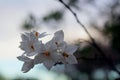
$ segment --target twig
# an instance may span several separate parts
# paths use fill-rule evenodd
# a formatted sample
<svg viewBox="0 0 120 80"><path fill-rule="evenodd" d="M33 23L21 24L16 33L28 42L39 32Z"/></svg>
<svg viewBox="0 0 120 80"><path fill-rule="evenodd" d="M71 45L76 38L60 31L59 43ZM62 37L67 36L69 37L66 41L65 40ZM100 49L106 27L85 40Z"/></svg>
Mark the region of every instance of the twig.
<svg viewBox="0 0 120 80"><path fill-rule="evenodd" d="M94 39L90 34L87 29L80 21L78 18L77 14L64 2L62 1L64 0L57 0L60 2L72 13L76 20L79 25L82 26L82 27L88 35L92 42L91 44L90 42L91 45L95 47L99 52L100 50L101 55L106 58L106 56L103 51L99 48Z"/></svg>
<svg viewBox="0 0 120 80"><path fill-rule="evenodd" d="M65 3L64 4L63 0L59 0L69 11L70 9L70 11L74 16L78 24L83 27L83 28L88 35L91 40L93 41L94 40L86 28L80 21L78 18L77 14Z"/></svg>
<svg viewBox="0 0 120 80"><path fill-rule="evenodd" d="M106 61L108 64L109 65L114 69L112 70L116 70L114 71L118 72L119 75L120 73L120 72L116 69L114 64L113 63L111 59L107 58L107 56L105 54L97 44L92 36L91 36L86 27L82 24L78 18L77 14L65 3L64 4L63 0L57 0L60 2L72 13L75 18L77 22L85 31L88 35L92 42L91 45L94 46L94 47Z"/></svg>

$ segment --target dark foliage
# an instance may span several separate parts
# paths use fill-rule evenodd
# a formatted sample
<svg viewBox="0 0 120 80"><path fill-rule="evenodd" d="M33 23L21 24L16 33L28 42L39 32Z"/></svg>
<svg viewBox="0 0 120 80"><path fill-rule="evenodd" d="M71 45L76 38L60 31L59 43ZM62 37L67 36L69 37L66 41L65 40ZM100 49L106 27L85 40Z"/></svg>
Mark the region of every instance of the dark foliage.
<svg viewBox="0 0 120 80"><path fill-rule="evenodd" d="M53 20L58 21L62 19L63 15L64 14L60 11L56 11L54 12L53 12L44 17L43 20L47 22Z"/></svg>

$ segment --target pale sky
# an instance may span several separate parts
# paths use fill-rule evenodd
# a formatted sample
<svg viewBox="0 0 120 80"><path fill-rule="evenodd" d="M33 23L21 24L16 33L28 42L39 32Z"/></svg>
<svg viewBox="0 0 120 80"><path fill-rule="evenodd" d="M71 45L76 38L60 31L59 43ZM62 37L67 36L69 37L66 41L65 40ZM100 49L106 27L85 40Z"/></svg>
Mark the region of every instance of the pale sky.
<svg viewBox="0 0 120 80"><path fill-rule="evenodd" d="M20 44L21 39L20 35L24 32L20 29L20 26L25 19L28 14L31 13L35 14L37 16L41 17L51 11L54 11L64 6L56 0L0 0L0 66L0 71L7 72L4 74L7 74L11 76L10 74L17 75L15 74L20 73L20 68L22 67L22 63L19 62L19 60L17 64L17 58L15 58L23 53L23 51L18 47ZM80 28L76 22L72 14L68 11L65 15L65 20L61 25L55 25L60 27L58 29L53 31L53 32L49 31L46 27L39 31L43 32L46 31L49 33L52 33L56 31L62 29L63 29L65 36L65 40L69 42L71 42L80 38L88 39L86 38L88 38L86 34L83 29ZM86 26L90 26L87 24L91 19L98 22L96 23L101 26L104 24L105 20L106 20L104 16L100 17L98 17L102 14L99 14L98 10L97 12L95 6L93 9L93 6L88 4L89 5L85 6L83 5L82 9L86 11L83 12L78 14L79 16L80 21ZM97 6L101 9L100 10L104 12L105 11L108 4L107 0L100 0L97 2L98 0L96 0L96 6ZM45 78L45 75L42 75L40 76ZM49 79L42 79L45 80L51 80ZM96 36L94 35L97 35L93 33L92 35ZM115 0L111 0L109 1L113 1ZM60 79L58 80L62 80L64 79ZM83 1L84 3L84 0L80 0ZM113 3L108 2L111 4ZM37 72L32 72L35 73ZM77 12L79 12L78 10ZM38 74L37 76L39 76ZM65 78L64 80L66 80ZM15 65L17 66L14 66ZM15 68L17 69L14 69Z"/></svg>
<svg viewBox="0 0 120 80"><path fill-rule="evenodd" d="M32 12L33 13L36 15L40 16L45 15L47 11L53 10L60 7L59 5L60 5L57 1L53 0L0 0L0 59L16 59L16 55L17 56L22 54L22 50L21 50L18 48L20 40L21 40L20 35L21 32L22 34L22 30L20 30L20 25L27 15ZM47 31L46 29L43 30Z"/></svg>
<svg viewBox="0 0 120 80"><path fill-rule="evenodd" d="M0 59L16 59L16 55L17 56L21 54L22 54L22 50L21 50L18 48L20 40L21 40L20 35L20 33L24 32L21 29L20 31L20 26L22 22L26 17L29 13L32 13L36 15L37 16L41 17L46 14L47 14L47 12L56 10L57 9L61 8L61 5L63 8L63 5L55 0L0 0ZM80 37L83 38L87 38L87 35L84 34L86 33L82 30L81 29L76 22L73 16L70 12L67 12L65 15L70 18L62 24L56 26L60 26L61 27L57 30L61 29L65 29L63 30L65 33L65 39L69 41L72 39L73 40L79 39ZM90 15L93 17L94 17L95 21L98 17L99 18L99 14L94 8L90 8L93 6L87 5L87 6L82 8L86 10L86 12L80 13L80 17L79 17L82 23L84 23L86 27L90 25L87 25L87 21L89 21L89 17L87 13L88 12L90 13L92 11L95 13ZM96 5L99 7L105 8L108 2L106 1L108 0L99 0L102 2L96 2ZM104 20L99 19L99 20L98 24L100 24L104 23ZM41 31L46 31L50 32L45 28ZM89 6L89 8L86 7ZM102 9L103 11L105 10L103 9ZM75 26L76 28L73 27ZM110 0L112 1L114 0ZM71 36L72 34L72 38Z"/></svg>
<svg viewBox="0 0 120 80"><path fill-rule="evenodd" d="M18 55L22 54L22 51L18 48L21 37L20 39L20 33L24 32L21 30L20 29L20 25L27 15L32 12L33 13L36 15L41 15L45 14L47 10L51 9L55 9L54 8L58 3L55 2L57 1L47 0L0 0L0 59L10 59L8 58L13 59L13 58L15 59ZM54 7L53 5L54 3Z"/></svg>

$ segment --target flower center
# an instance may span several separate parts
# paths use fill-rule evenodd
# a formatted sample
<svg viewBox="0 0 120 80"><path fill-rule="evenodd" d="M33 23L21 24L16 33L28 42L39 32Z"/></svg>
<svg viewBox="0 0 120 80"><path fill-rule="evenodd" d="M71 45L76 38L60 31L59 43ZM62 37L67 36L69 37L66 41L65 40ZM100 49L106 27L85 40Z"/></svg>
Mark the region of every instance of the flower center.
<svg viewBox="0 0 120 80"><path fill-rule="evenodd" d="M37 32L35 32L35 36L38 37L39 33Z"/></svg>
<svg viewBox="0 0 120 80"><path fill-rule="evenodd" d="M50 52L47 51L43 54L45 54L45 56L49 57L50 56Z"/></svg>
<svg viewBox="0 0 120 80"><path fill-rule="evenodd" d="M69 56L65 51L63 54L64 57L68 57Z"/></svg>
<svg viewBox="0 0 120 80"><path fill-rule="evenodd" d="M58 45L58 42L55 42L56 45Z"/></svg>
<svg viewBox="0 0 120 80"><path fill-rule="evenodd" d="M32 45L30 46L33 51L34 51L34 46Z"/></svg>

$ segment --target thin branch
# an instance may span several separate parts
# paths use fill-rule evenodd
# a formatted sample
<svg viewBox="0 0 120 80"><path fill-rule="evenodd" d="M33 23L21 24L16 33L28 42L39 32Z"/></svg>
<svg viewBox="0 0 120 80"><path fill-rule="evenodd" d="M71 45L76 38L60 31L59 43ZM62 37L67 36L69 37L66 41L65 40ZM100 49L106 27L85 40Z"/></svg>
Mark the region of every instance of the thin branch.
<svg viewBox="0 0 120 80"><path fill-rule="evenodd" d="M112 70L114 70L119 73L117 74L120 74L120 71L117 70L111 59L106 56L105 54L97 44L94 39L90 34L87 29L80 21L78 18L77 14L64 2L62 1L64 0L57 0L60 2L72 13L76 20L79 25L82 26L82 27L88 35L92 42L92 44L90 45L94 46L94 47L106 61L108 64L109 65L114 69Z"/></svg>
<svg viewBox="0 0 120 80"><path fill-rule="evenodd" d="M59 0L69 11L70 9L70 11L74 16L78 24L83 27L83 28L88 35L91 40L93 41L94 40L86 28L80 21L78 18L77 14L65 3L64 4L63 0Z"/></svg>
<svg viewBox="0 0 120 80"><path fill-rule="evenodd" d="M97 50L97 52L98 50L100 54L101 52L101 55L105 58L107 58L103 51L101 50L97 44L94 39L90 34L87 29L80 21L78 18L77 14L64 2L62 1L64 0L57 0L60 2L72 13L76 20L79 25L82 26L85 31L88 35L92 42L91 45L95 47Z"/></svg>

